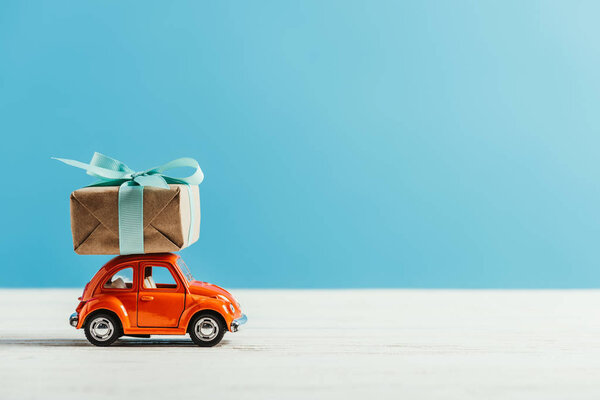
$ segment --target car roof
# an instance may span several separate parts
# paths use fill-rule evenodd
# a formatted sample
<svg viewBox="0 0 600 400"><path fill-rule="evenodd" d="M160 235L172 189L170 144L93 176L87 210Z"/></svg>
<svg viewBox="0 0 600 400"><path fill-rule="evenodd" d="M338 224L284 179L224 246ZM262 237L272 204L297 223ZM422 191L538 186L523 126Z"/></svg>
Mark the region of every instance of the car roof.
<svg viewBox="0 0 600 400"><path fill-rule="evenodd" d="M122 255L115 257L106 263L103 268L107 270L111 269L114 266L126 262L153 261L166 261L175 262L180 256L176 254L170 253L152 253L150 254L142 254L126 255Z"/></svg>

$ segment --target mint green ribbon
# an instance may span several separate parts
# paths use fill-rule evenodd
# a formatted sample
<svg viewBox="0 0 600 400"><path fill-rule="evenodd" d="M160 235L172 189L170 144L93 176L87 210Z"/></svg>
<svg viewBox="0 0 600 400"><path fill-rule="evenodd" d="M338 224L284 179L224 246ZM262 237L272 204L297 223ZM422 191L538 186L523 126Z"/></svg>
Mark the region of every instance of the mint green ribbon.
<svg viewBox="0 0 600 400"><path fill-rule="evenodd" d="M120 186L118 206L119 218L119 240L120 254L144 254L143 226L143 187L148 186L169 189L168 184L176 184L197 185L203 181L204 176L197 161L191 158L180 158L154 168L139 172L133 170L120 161L99 153L95 152L89 164L74 160L51 157L73 167L84 169L88 175L96 177L100 181L88 186ZM188 233L188 243L192 243L193 229L197 217L192 190L188 190L190 205L190 225ZM193 168L195 172L190 176L179 178L171 177L164 174L168 170L184 167Z"/></svg>

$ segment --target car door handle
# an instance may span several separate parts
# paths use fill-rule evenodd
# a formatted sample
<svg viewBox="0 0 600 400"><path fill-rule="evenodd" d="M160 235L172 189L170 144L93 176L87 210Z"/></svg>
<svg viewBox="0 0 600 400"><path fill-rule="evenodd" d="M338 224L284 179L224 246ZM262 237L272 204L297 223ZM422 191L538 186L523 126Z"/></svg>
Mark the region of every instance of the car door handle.
<svg viewBox="0 0 600 400"><path fill-rule="evenodd" d="M140 299L142 301L151 301L155 298L152 296L141 296Z"/></svg>

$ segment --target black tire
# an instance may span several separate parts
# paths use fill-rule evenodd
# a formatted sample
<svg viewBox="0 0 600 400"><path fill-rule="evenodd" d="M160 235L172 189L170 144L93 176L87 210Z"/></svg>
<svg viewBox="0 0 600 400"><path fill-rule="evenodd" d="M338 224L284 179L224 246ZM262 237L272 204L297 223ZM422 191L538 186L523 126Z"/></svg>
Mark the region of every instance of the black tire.
<svg viewBox="0 0 600 400"><path fill-rule="evenodd" d="M96 346L109 346L121 336L121 325L119 320L112 315L107 313L97 313L87 318L84 330L87 340L92 344Z"/></svg>
<svg viewBox="0 0 600 400"><path fill-rule="evenodd" d="M204 347L211 347L220 343L227 329L222 318L210 312L202 312L193 317L189 325L188 332L193 342L199 346Z"/></svg>

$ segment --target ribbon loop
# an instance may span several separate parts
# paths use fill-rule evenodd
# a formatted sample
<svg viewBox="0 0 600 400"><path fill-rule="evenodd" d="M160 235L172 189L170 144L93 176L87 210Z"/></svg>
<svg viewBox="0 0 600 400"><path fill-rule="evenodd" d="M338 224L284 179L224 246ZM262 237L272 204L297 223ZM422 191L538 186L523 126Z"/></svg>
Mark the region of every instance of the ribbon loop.
<svg viewBox="0 0 600 400"><path fill-rule="evenodd" d="M158 167L156 167L148 171L150 173L156 173L162 175L162 173L168 170L178 168L183 168L187 167L192 168L195 170L193 174L187 177L181 178L171 178L190 184L199 184L203 181L204 177L203 173L198 163L195 159L186 157L177 159L171 161Z"/></svg>
<svg viewBox="0 0 600 400"><path fill-rule="evenodd" d="M116 171L121 171L129 173L134 172L129 167L120 161L112 158L101 153L95 152L90 163L90 165Z"/></svg>

